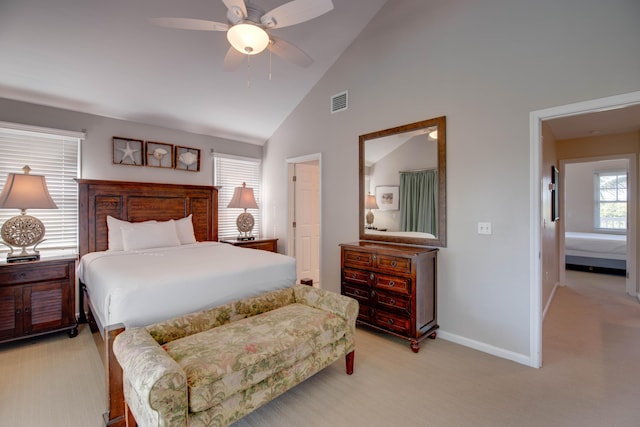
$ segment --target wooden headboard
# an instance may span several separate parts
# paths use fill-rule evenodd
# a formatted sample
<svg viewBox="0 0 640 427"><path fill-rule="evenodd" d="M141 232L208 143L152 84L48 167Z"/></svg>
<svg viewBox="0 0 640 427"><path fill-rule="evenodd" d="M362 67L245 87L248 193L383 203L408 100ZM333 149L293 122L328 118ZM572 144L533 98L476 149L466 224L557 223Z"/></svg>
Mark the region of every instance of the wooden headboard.
<svg viewBox="0 0 640 427"><path fill-rule="evenodd" d="M192 214L195 236L197 241L218 241L218 193L216 188L212 186L185 185L116 181L78 179L79 189L79 244L80 256L90 252L106 250L108 246L108 233L106 219L107 215L120 219L132 222L151 220L165 221L171 219L179 219Z"/></svg>

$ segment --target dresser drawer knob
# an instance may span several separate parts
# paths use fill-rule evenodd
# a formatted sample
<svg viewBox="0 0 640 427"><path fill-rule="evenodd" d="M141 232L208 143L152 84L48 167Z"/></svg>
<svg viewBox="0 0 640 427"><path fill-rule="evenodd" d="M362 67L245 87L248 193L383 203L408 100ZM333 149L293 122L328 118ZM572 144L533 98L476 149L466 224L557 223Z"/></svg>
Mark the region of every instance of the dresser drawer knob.
<svg viewBox="0 0 640 427"><path fill-rule="evenodd" d="M394 320L392 319L388 319L388 323L392 325L394 324Z"/></svg>
<svg viewBox="0 0 640 427"><path fill-rule="evenodd" d="M389 287L393 287L395 286L395 282L393 280L389 282Z"/></svg>
<svg viewBox="0 0 640 427"><path fill-rule="evenodd" d="M24 279L26 277L26 273L22 272L23 273L19 273L18 276L20 279Z"/></svg>
<svg viewBox="0 0 640 427"><path fill-rule="evenodd" d="M395 305L396 302L395 299L391 298L389 302L391 303L389 304Z"/></svg>
<svg viewBox="0 0 640 427"><path fill-rule="evenodd" d="M360 261L360 256L356 256L355 259L356 261Z"/></svg>
<svg viewBox="0 0 640 427"><path fill-rule="evenodd" d="M356 295L360 295L360 291L359 290L355 290L354 293Z"/></svg>
<svg viewBox="0 0 640 427"><path fill-rule="evenodd" d="M397 263L395 260L391 262L391 266L394 267L398 266L397 265Z"/></svg>
<svg viewBox="0 0 640 427"><path fill-rule="evenodd" d="M375 278L375 276L372 272L370 275L370 280L374 280Z"/></svg>

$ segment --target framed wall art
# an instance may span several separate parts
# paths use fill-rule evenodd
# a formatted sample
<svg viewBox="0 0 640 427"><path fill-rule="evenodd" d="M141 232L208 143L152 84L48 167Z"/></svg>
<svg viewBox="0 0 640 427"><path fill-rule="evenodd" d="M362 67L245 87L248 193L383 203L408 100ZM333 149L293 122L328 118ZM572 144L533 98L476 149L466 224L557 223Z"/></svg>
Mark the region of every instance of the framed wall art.
<svg viewBox="0 0 640 427"><path fill-rule="evenodd" d="M145 154L146 152L146 165L152 167L169 168L173 168L173 145L159 142L146 141Z"/></svg>
<svg viewBox="0 0 640 427"><path fill-rule="evenodd" d="M175 150L174 165L175 169L182 170L197 172L200 170L200 149L179 146L175 146Z"/></svg>
<svg viewBox="0 0 640 427"><path fill-rule="evenodd" d="M113 137L113 163L123 165L144 166L144 144L142 140L118 137Z"/></svg>
<svg viewBox="0 0 640 427"><path fill-rule="evenodd" d="M559 171L555 165L551 167L551 182L549 186L551 193L551 221L557 221L560 219L559 208Z"/></svg>
<svg viewBox="0 0 640 427"><path fill-rule="evenodd" d="M376 200L379 209L384 210L399 210L399 186L376 186Z"/></svg>

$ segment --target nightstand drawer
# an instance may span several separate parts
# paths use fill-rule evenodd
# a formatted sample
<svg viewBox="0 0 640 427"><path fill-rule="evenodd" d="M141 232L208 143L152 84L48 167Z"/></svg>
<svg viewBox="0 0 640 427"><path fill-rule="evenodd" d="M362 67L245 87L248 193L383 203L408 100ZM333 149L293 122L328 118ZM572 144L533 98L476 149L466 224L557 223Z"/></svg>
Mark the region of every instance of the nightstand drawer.
<svg viewBox="0 0 640 427"><path fill-rule="evenodd" d="M44 266L41 264L35 269L32 262L23 264L9 264L0 268L0 284L5 285L30 284L35 282L55 280L67 280L70 276L69 267L69 263L61 263Z"/></svg>

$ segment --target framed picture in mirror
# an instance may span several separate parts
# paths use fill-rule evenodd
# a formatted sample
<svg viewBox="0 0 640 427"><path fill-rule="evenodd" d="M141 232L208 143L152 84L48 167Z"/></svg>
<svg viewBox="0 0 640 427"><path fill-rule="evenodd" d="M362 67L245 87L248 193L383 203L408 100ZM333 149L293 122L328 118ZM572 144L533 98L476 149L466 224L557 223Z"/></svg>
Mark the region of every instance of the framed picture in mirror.
<svg viewBox="0 0 640 427"><path fill-rule="evenodd" d="M384 185L386 186L376 186L376 201L379 209L384 210L399 210L399 186Z"/></svg>

